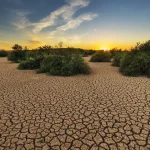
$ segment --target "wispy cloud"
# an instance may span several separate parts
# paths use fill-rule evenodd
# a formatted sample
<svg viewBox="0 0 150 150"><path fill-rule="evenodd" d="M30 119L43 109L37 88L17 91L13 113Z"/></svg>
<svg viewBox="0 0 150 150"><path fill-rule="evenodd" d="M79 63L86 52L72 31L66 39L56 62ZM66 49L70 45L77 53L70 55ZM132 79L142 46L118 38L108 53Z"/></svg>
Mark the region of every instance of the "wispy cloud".
<svg viewBox="0 0 150 150"><path fill-rule="evenodd" d="M31 44L41 44L43 42L36 40L35 40L31 39L33 40L29 40L27 41Z"/></svg>
<svg viewBox="0 0 150 150"><path fill-rule="evenodd" d="M74 44L77 43L75 44L79 43L77 44L82 43L84 42L82 41L84 38L84 41L89 33L85 33L83 34L74 34L70 36L70 34L65 35L67 34L57 34L54 36L52 36L54 37L49 39L54 43L54 42L57 43L60 41L63 41L64 43L68 43L69 45L63 45L68 47L70 45L70 44Z"/></svg>
<svg viewBox="0 0 150 150"><path fill-rule="evenodd" d="M71 20L66 24L57 28L58 31L65 31L71 29L77 28L79 26L81 26L79 25L85 21L88 21L93 20L96 16L97 18L97 14L85 14L83 15L82 15L75 19Z"/></svg>
<svg viewBox="0 0 150 150"><path fill-rule="evenodd" d="M71 20L66 23L66 24L56 28L57 29L51 32L50 33L48 37L50 40L50 38L54 38L54 35L55 37L58 33L60 36L60 32L63 32L71 29L75 29L79 26L81 26L79 25L86 21L90 21L97 17L99 15L91 13L90 13L88 14L84 14L80 16L77 18Z"/></svg>
<svg viewBox="0 0 150 150"><path fill-rule="evenodd" d="M16 14L18 22L13 23L16 27L20 29L25 28L31 26L33 27L33 32L36 33L40 32L43 29L47 27L50 27L56 25L59 19L59 22L61 17L61 23L65 23L64 24L58 27L53 31L50 34L51 36L56 34L59 30L59 32L63 32L68 30L77 28L82 23L85 21L89 21L92 20L97 17L97 14L89 13L83 14L76 18L74 18L74 14L80 9L88 6L89 5L91 0L66 0L66 2L67 4L50 13L49 15L37 22L33 22L29 21L27 17L30 13L31 12L19 12Z"/></svg>
<svg viewBox="0 0 150 150"><path fill-rule="evenodd" d="M16 15L16 22L11 23L16 26L18 29L22 29L26 27L31 25L31 23L28 19L27 16L32 12L25 11L15 10L17 11L13 11ZM20 21L17 21L18 20Z"/></svg>
<svg viewBox="0 0 150 150"><path fill-rule="evenodd" d="M65 5L56 10L51 13L46 17L41 20L37 23L31 24L35 27L33 31L35 32L39 32L40 31L44 28L55 25L57 20L58 20L59 17L63 17L61 18L65 21L71 20L73 16L76 12L77 11L80 9L85 7L89 5L90 1L91 0L68 0L65 2L69 3Z"/></svg>

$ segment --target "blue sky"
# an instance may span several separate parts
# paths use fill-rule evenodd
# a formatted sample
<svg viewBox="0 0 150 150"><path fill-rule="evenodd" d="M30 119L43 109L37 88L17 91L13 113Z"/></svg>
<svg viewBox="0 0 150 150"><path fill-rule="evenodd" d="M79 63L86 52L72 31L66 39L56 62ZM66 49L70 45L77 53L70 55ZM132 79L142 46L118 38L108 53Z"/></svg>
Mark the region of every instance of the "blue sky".
<svg viewBox="0 0 150 150"><path fill-rule="evenodd" d="M106 47L111 48L115 47L122 48L129 48L135 44L140 41L142 42L150 39L150 0L128 0L124 1L118 0L0 0L0 49L10 49L13 44L17 43L24 46L28 46L30 48L34 48L45 44L55 46L59 42L63 40L64 46L71 46L75 47L98 49Z"/></svg>

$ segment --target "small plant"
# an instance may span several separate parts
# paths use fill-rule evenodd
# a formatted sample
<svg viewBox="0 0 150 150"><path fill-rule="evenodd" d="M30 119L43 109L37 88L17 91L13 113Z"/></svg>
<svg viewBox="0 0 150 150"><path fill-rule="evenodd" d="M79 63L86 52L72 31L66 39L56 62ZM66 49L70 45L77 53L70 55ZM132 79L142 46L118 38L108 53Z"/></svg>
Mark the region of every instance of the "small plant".
<svg viewBox="0 0 150 150"><path fill-rule="evenodd" d="M126 53L127 52L120 52L116 54L112 59L113 59L112 62L112 66L120 67L120 62L122 58Z"/></svg>
<svg viewBox="0 0 150 150"><path fill-rule="evenodd" d="M8 60L10 61L18 63L26 59L26 57L27 51L25 50L15 50L10 52L9 51Z"/></svg>
<svg viewBox="0 0 150 150"><path fill-rule="evenodd" d="M117 55L121 53L122 51L122 49L114 48L110 50L110 57L113 58Z"/></svg>
<svg viewBox="0 0 150 150"><path fill-rule="evenodd" d="M0 57L7 57L8 53L8 52L4 50L0 50Z"/></svg>
<svg viewBox="0 0 150 150"><path fill-rule="evenodd" d="M40 68L40 64L42 60L42 58L37 58L33 60L32 59L28 59L23 61L19 64L18 69L23 70L30 70L39 69Z"/></svg>
<svg viewBox="0 0 150 150"><path fill-rule="evenodd" d="M95 52L96 54L96 50L82 50L82 48L79 52L81 53L83 57L86 57L94 54Z"/></svg>
<svg viewBox="0 0 150 150"><path fill-rule="evenodd" d="M97 53L93 54L90 61L93 62L110 62L110 53L109 52L99 51L100 52L95 52Z"/></svg>
<svg viewBox="0 0 150 150"><path fill-rule="evenodd" d="M77 54L73 54L69 56L67 55L68 56L58 55L50 55L45 58L41 63L40 70L39 68L38 72L47 73L51 75L65 76L69 76L77 74L88 74L90 73L90 69L89 67L84 61L81 55Z"/></svg>
<svg viewBox="0 0 150 150"><path fill-rule="evenodd" d="M17 44L16 44L12 47L13 51L9 52L8 57L7 57L9 61L15 62L18 63L24 60L26 60L26 55L28 51L29 50L22 50L22 46L21 46ZM27 47L24 48L27 49Z"/></svg>
<svg viewBox="0 0 150 150"><path fill-rule="evenodd" d="M18 50L22 50L22 46L17 44L15 44L12 48L12 49L17 51Z"/></svg>
<svg viewBox="0 0 150 150"><path fill-rule="evenodd" d="M120 64L120 70L124 75L129 76L138 76L145 75L149 77L150 77L150 44L149 44L150 42L145 42L145 44L143 43L144 44L139 44L128 53L125 54L122 58Z"/></svg>
<svg viewBox="0 0 150 150"><path fill-rule="evenodd" d="M43 73L49 73L53 75L57 75L60 74L62 62L62 57L64 56L56 55L50 55L43 59L42 63L41 61L40 70L39 68L38 72Z"/></svg>
<svg viewBox="0 0 150 150"><path fill-rule="evenodd" d="M32 51L27 51L26 58L27 59L29 59L33 60L41 58L41 59L44 58L44 55L47 55L45 51L44 53L42 50L30 50Z"/></svg>

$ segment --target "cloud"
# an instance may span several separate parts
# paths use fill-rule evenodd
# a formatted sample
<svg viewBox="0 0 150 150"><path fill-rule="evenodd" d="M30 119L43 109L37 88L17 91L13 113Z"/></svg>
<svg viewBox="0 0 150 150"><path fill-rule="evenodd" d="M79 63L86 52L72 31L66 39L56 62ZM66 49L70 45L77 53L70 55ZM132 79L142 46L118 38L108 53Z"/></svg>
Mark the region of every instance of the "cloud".
<svg viewBox="0 0 150 150"><path fill-rule="evenodd" d="M71 44L76 44L74 43L78 44L76 43L80 44L78 43L83 43L83 39L84 40L88 37L86 36L90 33L84 33L82 34L74 34L70 36L70 34L65 35L67 34L61 34L63 35L59 34L55 35L53 38L49 38L50 41L51 39L51 42L55 43L53 42L57 43L61 41L65 43L66 44L70 44L68 45L63 45L67 47Z"/></svg>
<svg viewBox="0 0 150 150"><path fill-rule="evenodd" d="M79 25L85 21L89 21L92 20L97 17L97 14L85 14L83 15L82 15L77 18L70 21L66 24L57 28L58 31L66 31L70 29L74 29L78 27L79 26L81 26Z"/></svg>
<svg viewBox="0 0 150 150"><path fill-rule="evenodd" d="M49 14L49 15L42 19L37 22L32 22L28 20L28 14L29 16L31 12L26 11L20 12L22 11L16 11L16 21L12 23L19 29L23 29L29 27L33 27L32 31L33 31L33 33L38 33L43 29L47 27L50 27L55 25L58 26L55 30L49 33L48 34L47 39L52 39L56 37L58 35L63 37L63 32L64 32L71 29L75 29L80 26L83 22L90 21L94 19L99 15L94 13L89 13L81 14L80 16L76 17L74 17L74 14L80 9L88 6L89 5L91 0L65 0L67 4L57 9ZM31 40L28 42L33 43L39 42L35 40ZM59 22L59 27L58 24L58 20ZM76 39L77 39L77 37L73 38ZM61 26L60 24L61 22Z"/></svg>
<svg viewBox="0 0 150 150"><path fill-rule="evenodd" d="M51 13L52 14L44 18L37 23L34 23L32 24L34 27L33 31L35 32L39 32L40 31L44 28L46 28L46 27L55 25L56 22L55 22L59 15L60 16L62 13L63 15L63 12L67 11L68 7L67 6L63 6L65 7L62 7L59 9Z"/></svg>
<svg viewBox="0 0 150 150"><path fill-rule="evenodd" d="M38 22L30 22L27 18L27 16L31 13L29 12L20 12L20 11L16 13L16 20L19 20L13 23L17 28L21 29L25 28L29 26L33 26L33 32L35 33L39 32L43 29L47 27L53 26L57 24L58 19L62 18L62 20L61 21L66 23L71 21L72 20L75 13L80 9L88 6L89 5L91 0L66 0L66 2L67 4L50 13L49 15L42 19Z"/></svg>
<svg viewBox="0 0 150 150"><path fill-rule="evenodd" d="M37 23L31 24L35 27L33 31L35 32L39 32L40 31L44 28L55 25L57 20L58 20L59 17L63 17L61 18L65 21L71 20L73 16L76 12L77 11L80 9L85 7L89 5L90 1L91 0L68 0L65 2L69 3L65 5L56 10L51 13L46 17L42 19Z"/></svg>
<svg viewBox="0 0 150 150"><path fill-rule="evenodd" d="M11 24L15 25L18 29L22 29L26 27L31 25L31 23L27 18L27 16L32 12L26 11L21 11L15 10L17 11L11 11L16 14L16 21Z"/></svg>
<svg viewBox="0 0 150 150"><path fill-rule="evenodd" d="M37 40L28 40L29 43L34 44L40 44L43 43Z"/></svg>
<svg viewBox="0 0 150 150"><path fill-rule="evenodd" d="M49 33L48 39L50 39L54 38L58 33L59 36L61 32L64 32L71 29L75 29L79 26L84 22L86 21L90 21L97 17L99 15L91 13L87 13L87 14L80 15L79 17L69 21L64 25L61 26L56 28L57 29Z"/></svg>

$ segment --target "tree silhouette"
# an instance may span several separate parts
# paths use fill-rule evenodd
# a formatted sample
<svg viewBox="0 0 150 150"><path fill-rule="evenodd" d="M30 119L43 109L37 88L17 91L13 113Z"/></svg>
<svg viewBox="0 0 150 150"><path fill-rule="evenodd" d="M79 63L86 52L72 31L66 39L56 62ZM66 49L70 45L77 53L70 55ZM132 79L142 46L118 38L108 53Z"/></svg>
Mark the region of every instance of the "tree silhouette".
<svg viewBox="0 0 150 150"><path fill-rule="evenodd" d="M25 45L24 50L29 50L27 46L26 47Z"/></svg>
<svg viewBox="0 0 150 150"><path fill-rule="evenodd" d="M42 46L37 49L44 50L48 50L52 49L52 46L48 45L44 45L46 46Z"/></svg>
<svg viewBox="0 0 150 150"><path fill-rule="evenodd" d="M59 48L62 48L63 46L63 42L59 42L58 44Z"/></svg>
<svg viewBox="0 0 150 150"><path fill-rule="evenodd" d="M14 50L22 50L22 46L17 44L16 44L11 48Z"/></svg>

